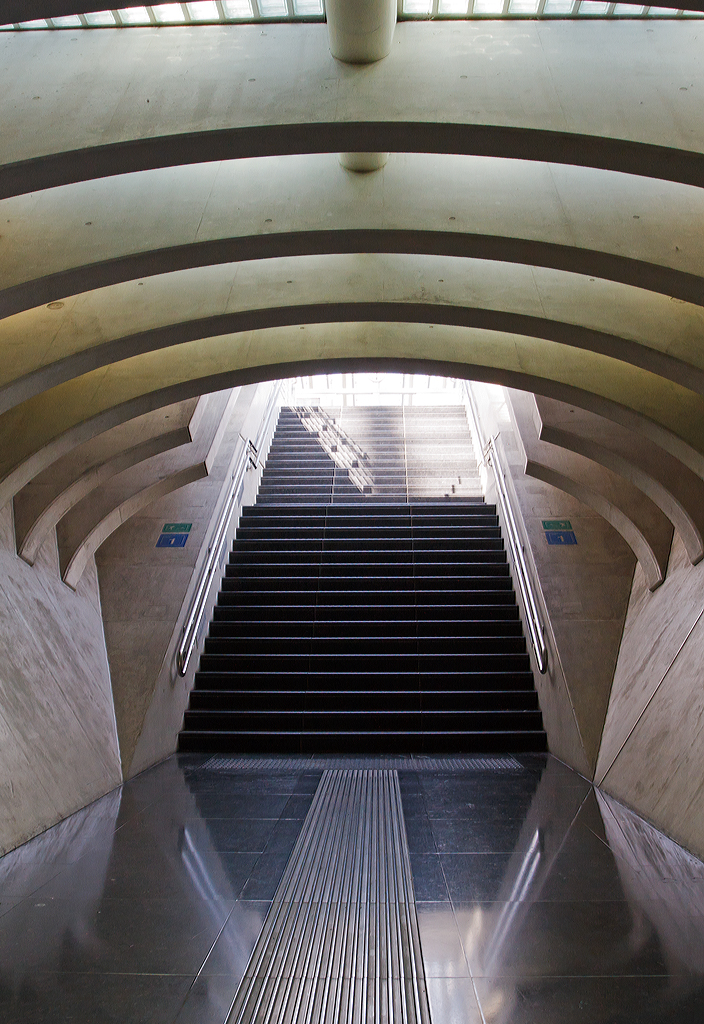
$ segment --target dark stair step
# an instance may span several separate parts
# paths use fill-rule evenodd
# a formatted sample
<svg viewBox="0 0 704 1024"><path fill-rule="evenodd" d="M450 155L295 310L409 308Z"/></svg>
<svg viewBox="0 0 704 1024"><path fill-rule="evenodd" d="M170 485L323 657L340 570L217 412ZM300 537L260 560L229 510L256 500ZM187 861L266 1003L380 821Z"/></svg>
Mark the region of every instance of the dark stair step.
<svg viewBox="0 0 704 1024"><path fill-rule="evenodd" d="M528 671L469 671L420 674L416 671L406 672L326 672L313 673L306 670L293 672L268 670L233 673L226 671L208 670L201 668L196 673L195 686L199 689L285 690L290 689L333 690L351 693L362 690L415 690L427 692L439 690L534 690L532 674Z"/></svg>
<svg viewBox="0 0 704 1024"><path fill-rule="evenodd" d="M545 733L537 731L483 731L473 732L442 731L411 733L402 730L369 732L311 732L302 730L296 733L266 731L203 732L193 730L180 732L178 748L181 752L266 754L275 751L279 753L357 754L434 753L443 755L535 752L547 749Z"/></svg>

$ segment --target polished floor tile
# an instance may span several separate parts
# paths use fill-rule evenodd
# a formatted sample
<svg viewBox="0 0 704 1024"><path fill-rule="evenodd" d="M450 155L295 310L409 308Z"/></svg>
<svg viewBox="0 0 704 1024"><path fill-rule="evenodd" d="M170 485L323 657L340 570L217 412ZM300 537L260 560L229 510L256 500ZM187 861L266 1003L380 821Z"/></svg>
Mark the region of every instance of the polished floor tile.
<svg viewBox="0 0 704 1024"><path fill-rule="evenodd" d="M697 1024L704 1020L704 863L548 755L519 755L521 768L506 772L400 771L399 776L432 1024ZM216 771L205 756L178 754L0 859L0 1024L114 1024L223 1024L322 775L310 760L297 772Z"/></svg>
<svg viewBox="0 0 704 1024"><path fill-rule="evenodd" d="M190 977L139 974L101 974L31 973L13 985L8 985L4 979L0 985L0 1020L9 1024L110 1024L171 1024L187 996L192 981Z"/></svg>

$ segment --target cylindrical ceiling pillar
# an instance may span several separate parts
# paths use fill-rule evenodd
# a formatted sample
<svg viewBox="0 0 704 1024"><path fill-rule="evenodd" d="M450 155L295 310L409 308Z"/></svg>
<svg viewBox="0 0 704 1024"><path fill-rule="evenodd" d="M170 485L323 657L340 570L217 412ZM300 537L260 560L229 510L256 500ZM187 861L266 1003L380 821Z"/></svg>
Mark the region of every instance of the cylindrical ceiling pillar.
<svg viewBox="0 0 704 1024"><path fill-rule="evenodd" d="M326 0L326 12L330 50L336 59L353 64L366 64L375 62L385 57L391 49L396 22L397 0ZM374 152L346 152L339 155L341 165L351 171L368 172L380 169L387 161L388 153Z"/></svg>
<svg viewBox="0 0 704 1024"><path fill-rule="evenodd" d="M388 54L391 48L396 21L397 0L326 0L326 12L330 49L335 58L348 63L367 64L380 60Z"/></svg>

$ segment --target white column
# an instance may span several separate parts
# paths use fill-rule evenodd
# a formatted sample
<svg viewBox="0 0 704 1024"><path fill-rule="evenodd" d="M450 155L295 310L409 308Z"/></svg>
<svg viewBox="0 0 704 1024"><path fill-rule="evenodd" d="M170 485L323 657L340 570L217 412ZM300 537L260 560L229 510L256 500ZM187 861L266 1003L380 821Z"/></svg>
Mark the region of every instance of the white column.
<svg viewBox="0 0 704 1024"><path fill-rule="evenodd" d="M372 63L385 57L391 49L396 21L397 0L326 0L326 11L330 48L334 57L344 62L363 64Z"/></svg>
<svg viewBox="0 0 704 1024"><path fill-rule="evenodd" d="M326 11L330 49L335 58L350 64L368 64L384 58L391 49L396 21L397 0L326 0ZM380 169L387 161L388 153L370 152L348 152L340 154L340 164L347 169L358 172L367 172Z"/></svg>

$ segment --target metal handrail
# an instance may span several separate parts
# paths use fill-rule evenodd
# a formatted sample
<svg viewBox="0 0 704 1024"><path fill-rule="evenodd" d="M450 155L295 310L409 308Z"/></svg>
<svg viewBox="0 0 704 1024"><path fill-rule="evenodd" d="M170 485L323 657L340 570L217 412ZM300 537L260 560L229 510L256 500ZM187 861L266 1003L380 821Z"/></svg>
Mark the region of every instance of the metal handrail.
<svg viewBox="0 0 704 1024"><path fill-rule="evenodd" d="M238 443L242 447L232 472L229 494L213 531L207 551L207 557L202 569L197 589L191 602L190 609L182 630L182 636L176 656L177 669L180 676L185 676L190 658L193 652L213 579L218 569L223 546L234 509L239 497L240 486L248 469L257 467L259 460L258 455L261 443L268 428L280 394L282 382L274 389L269 399L257 433L255 442L247 441L239 434Z"/></svg>
<svg viewBox="0 0 704 1024"><path fill-rule="evenodd" d="M545 674L548 666L548 653L544 638L544 628L540 615L536 596L525 556L525 550L521 540L509 491L506 485L506 472L496 444L497 437L491 437L485 442L483 438L477 408L469 383L465 386L470 414L473 421L474 431L481 445L483 463L492 467L504 522L507 532L507 539L515 569L515 574L523 600L526 618L526 623L540 673Z"/></svg>

